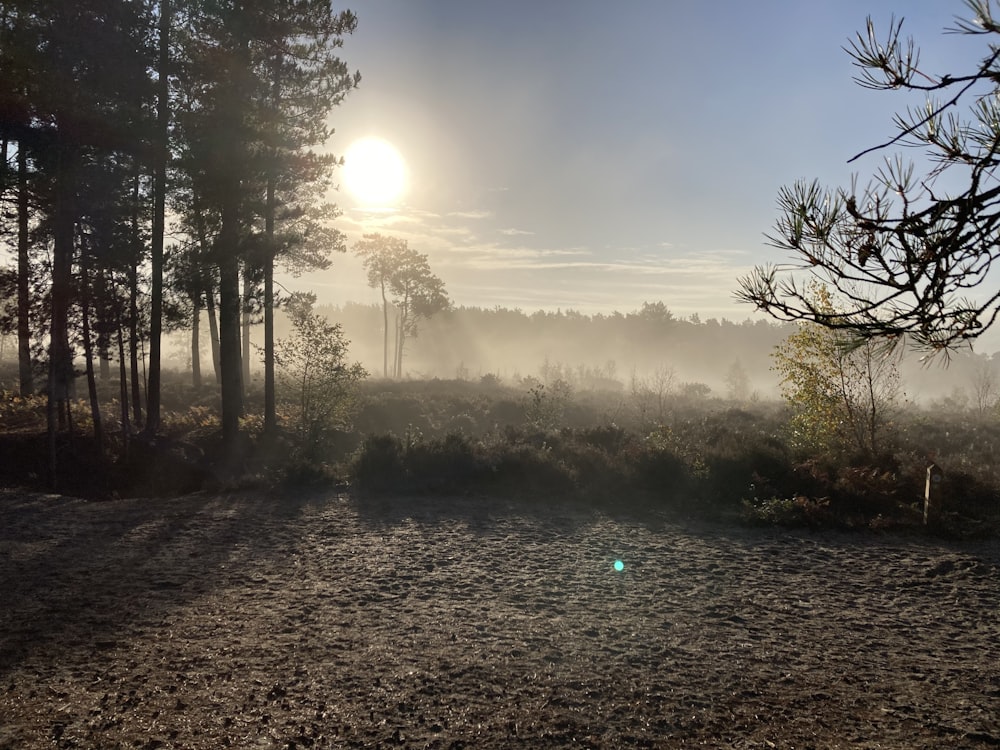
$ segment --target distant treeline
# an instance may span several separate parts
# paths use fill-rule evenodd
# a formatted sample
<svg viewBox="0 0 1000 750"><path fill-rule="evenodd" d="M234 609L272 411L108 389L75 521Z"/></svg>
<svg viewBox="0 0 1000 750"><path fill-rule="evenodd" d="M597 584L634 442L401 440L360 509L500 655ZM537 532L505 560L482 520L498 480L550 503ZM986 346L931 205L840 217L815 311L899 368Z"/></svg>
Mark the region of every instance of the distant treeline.
<svg viewBox="0 0 1000 750"><path fill-rule="evenodd" d="M407 375L418 378L477 378L490 374L508 382L531 376L544 380L562 377L582 386L610 386L614 381L627 386L631 378L672 374L677 382L698 381L720 389L729 370L738 363L752 381L759 380L762 387L771 387L770 352L793 328L764 321L734 322L676 318L662 302L647 303L634 312L589 315L570 310L551 312L502 308L457 307L422 322L418 337L407 345ZM342 306L318 308L333 321L340 322L352 344L352 354L364 363L380 361L382 317L378 306L349 303Z"/></svg>
<svg viewBox="0 0 1000 750"><path fill-rule="evenodd" d="M663 302L653 302L631 312L589 315L571 310L551 312L504 308L456 307L422 322L417 338L407 342L406 378L477 379L490 374L511 385L528 376L542 379L564 377L578 387L600 387L615 382L628 389L634 379L668 381L675 390L694 382L709 386L712 396L729 397L734 377L744 374L749 395L767 399L777 397L778 378L772 370L773 348L795 330L795 325L761 319L738 322L722 319L679 318ZM983 398L984 380L996 379L999 362L988 356L957 352L949 362L926 365L913 355L905 356L901 367L906 397L921 401L953 401L956 408L973 406ZM338 306L323 306L316 310L342 326L351 343L351 356L365 364L373 374L380 371L382 352L382 312L377 305L350 303Z"/></svg>

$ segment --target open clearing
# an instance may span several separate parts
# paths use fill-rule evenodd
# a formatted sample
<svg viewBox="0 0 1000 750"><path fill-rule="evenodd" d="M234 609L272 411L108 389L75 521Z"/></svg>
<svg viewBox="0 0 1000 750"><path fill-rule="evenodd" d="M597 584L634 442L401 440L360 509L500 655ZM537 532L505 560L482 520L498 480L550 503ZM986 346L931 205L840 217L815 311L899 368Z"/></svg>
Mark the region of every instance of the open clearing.
<svg viewBox="0 0 1000 750"><path fill-rule="evenodd" d="M378 747L447 748L637 747L830 748L982 748L1000 746L1000 543L993 541L953 543L930 539L738 528L677 520L627 517L561 506L546 509L479 499L401 499L356 503L345 497L271 498L256 494L90 502L63 497L0 492L0 748L235 748Z"/></svg>

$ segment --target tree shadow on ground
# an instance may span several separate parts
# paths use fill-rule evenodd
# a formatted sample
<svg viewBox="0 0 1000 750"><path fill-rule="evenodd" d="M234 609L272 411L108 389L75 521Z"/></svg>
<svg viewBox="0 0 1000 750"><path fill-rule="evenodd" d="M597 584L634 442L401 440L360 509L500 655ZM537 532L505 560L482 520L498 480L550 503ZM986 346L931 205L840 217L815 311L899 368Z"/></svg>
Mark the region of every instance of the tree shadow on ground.
<svg viewBox="0 0 1000 750"><path fill-rule="evenodd" d="M106 649L130 635L164 621L174 609L211 592L235 567L282 552L271 540L277 530L293 521L313 498L275 497L263 493L232 495L197 494L174 498L89 501L63 496L0 490L0 590L4 607L0 608L0 678L31 653L67 648Z"/></svg>

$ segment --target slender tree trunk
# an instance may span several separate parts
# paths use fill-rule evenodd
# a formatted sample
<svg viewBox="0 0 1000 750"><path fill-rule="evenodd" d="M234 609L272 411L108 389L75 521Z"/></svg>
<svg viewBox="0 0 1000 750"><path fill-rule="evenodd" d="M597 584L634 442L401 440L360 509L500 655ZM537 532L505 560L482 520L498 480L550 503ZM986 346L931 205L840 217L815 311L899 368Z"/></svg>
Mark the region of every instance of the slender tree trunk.
<svg viewBox="0 0 1000 750"><path fill-rule="evenodd" d="M242 393L245 400L250 382L250 340L251 314L253 291L253 283L251 277L251 270L249 264L244 261L243 268L243 283L241 327L241 346L242 356L241 379Z"/></svg>
<svg viewBox="0 0 1000 750"><path fill-rule="evenodd" d="M155 141L156 147L153 187L154 204L153 209L151 247L151 302L149 368L146 431L153 434L159 428L160 416L160 391L163 273L163 264L167 151L167 144L169 121L168 77L170 20L171 16L170 0L160 0L158 77L157 86L157 124Z"/></svg>
<svg viewBox="0 0 1000 750"><path fill-rule="evenodd" d="M243 414L240 332L241 297L239 288L240 274L238 247L239 178L230 174L223 196L221 215L221 225L216 248L219 267L219 320L222 429L223 449L228 461L236 459L239 433L239 419Z"/></svg>
<svg viewBox="0 0 1000 750"><path fill-rule="evenodd" d="M268 175L266 191L265 226L264 295L263 303L264 325L264 433L269 436L274 434L277 428L276 413L276 395L274 349L274 297L273 280L275 253L274 246L275 212L276 207L275 188L275 180L273 172Z"/></svg>
<svg viewBox="0 0 1000 750"><path fill-rule="evenodd" d="M72 288L72 271L76 202L76 153L72 147L64 143L57 144L56 195L53 228L54 237L52 262L51 317L49 352L49 372L48 415L50 483L54 489L59 486L56 444L57 426L68 424L62 407L68 407L73 377L72 351L70 346L68 328Z"/></svg>
<svg viewBox="0 0 1000 750"><path fill-rule="evenodd" d="M209 323L210 342L211 346L213 365L217 384L221 384L221 348L219 327L215 297L214 285L210 283L206 283L205 289L207 314Z"/></svg>
<svg viewBox="0 0 1000 750"><path fill-rule="evenodd" d="M30 306L29 215L27 154L23 144L19 142L17 158L18 178L17 213L17 250L18 266L17 313L19 388L21 396L25 397L33 394L34 387L30 346Z"/></svg>
<svg viewBox="0 0 1000 750"><path fill-rule="evenodd" d="M129 269L129 291L130 295L129 326L129 345L132 412L136 426L142 426L142 408L141 385L139 366L139 316L138 293L138 269L134 266Z"/></svg>
<svg viewBox="0 0 1000 750"><path fill-rule="evenodd" d="M91 335L89 274L85 255L82 252L80 266L80 293L82 321L82 329L86 376L94 431L94 438L99 455L103 455L103 433L101 416L94 364L94 349Z"/></svg>
<svg viewBox="0 0 1000 750"><path fill-rule="evenodd" d="M120 314L117 329L117 336L119 367L120 393L121 428L123 449L126 458L128 457L131 432L128 396L127 373L125 359L125 353L123 327Z"/></svg>
<svg viewBox="0 0 1000 750"><path fill-rule="evenodd" d="M394 377L398 379L402 378L402 356L405 336L404 329L405 322L402 310L398 315L397 321L396 344L396 348L394 358Z"/></svg>
<svg viewBox="0 0 1000 750"><path fill-rule="evenodd" d="M210 341L213 367L217 384L221 384L221 371L219 333L216 311L214 284L208 277L209 271L202 266L199 273L209 324ZM207 257L209 249L209 245L201 201L199 194L195 191L192 197L192 204L196 234L201 257Z"/></svg>
<svg viewBox="0 0 1000 750"><path fill-rule="evenodd" d="M138 358L140 345L138 271L141 260L139 232L139 208L140 176L136 164L133 180L132 246L135 254L132 264L129 269L129 297L130 303L129 326L129 339L132 404L133 423L138 427L142 426L142 400Z"/></svg>
<svg viewBox="0 0 1000 750"><path fill-rule="evenodd" d="M196 293L192 298L193 307L192 312L191 343L191 355L192 385L194 389L198 390L202 387L200 356L200 329L201 295Z"/></svg>
<svg viewBox="0 0 1000 750"><path fill-rule="evenodd" d="M389 321L388 302L386 297L385 282L384 277L381 282L381 293L383 305L384 339L384 349L383 378L389 378L388 368L389 348Z"/></svg>
<svg viewBox="0 0 1000 750"><path fill-rule="evenodd" d="M111 362L112 327L111 300L113 295L110 291L113 285L109 281L109 272L108 268L101 268L94 280L95 288L92 295L93 300L98 303L99 307L96 314L96 324L97 330L96 343L100 382L109 383L111 376Z"/></svg>

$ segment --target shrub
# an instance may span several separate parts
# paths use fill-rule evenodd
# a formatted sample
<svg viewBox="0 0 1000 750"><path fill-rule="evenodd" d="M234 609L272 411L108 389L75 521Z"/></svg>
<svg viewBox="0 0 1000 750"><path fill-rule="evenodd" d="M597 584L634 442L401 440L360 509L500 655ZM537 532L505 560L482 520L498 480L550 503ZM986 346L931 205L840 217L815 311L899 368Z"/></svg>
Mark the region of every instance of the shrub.
<svg viewBox="0 0 1000 750"><path fill-rule="evenodd" d="M752 523L793 527L827 527L837 525L837 519L830 511L828 498L814 499L801 495L788 498L773 497L766 499L743 500L744 517Z"/></svg>
<svg viewBox="0 0 1000 750"><path fill-rule="evenodd" d="M277 342L274 353L281 389L287 407L294 416L293 422L300 451L307 460L321 460L328 449L328 440L332 432L349 425L355 406L358 383L368 375L360 364L347 362L348 343L339 324L331 324L311 310L311 300L304 296L294 296L287 306L294 333L292 337Z"/></svg>
<svg viewBox="0 0 1000 750"><path fill-rule="evenodd" d="M450 493L466 491L476 483L479 466L468 438L461 433L449 433L445 437L413 443L404 451L403 460L408 488L412 491L425 492L430 491Z"/></svg>
<svg viewBox="0 0 1000 750"><path fill-rule="evenodd" d="M38 395L23 397L12 391L6 391L0 390L0 424L4 429L11 430L29 428L44 428L46 424L46 406L47 400L44 395Z"/></svg>
<svg viewBox="0 0 1000 750"><path fill-rule="evenodd" d="M554 455L552 448L546 445L538 446L522 443L516 443L506 447L493 465L495 470L493 487L504 491L535 496L562 497L572 492L576 487L574 472L565 462Z"/></svg>
<svg viewBox="0 0 1000 750"><path fill-rule="evenodd" d="M693 501L694 478L687 462L666 446L654 444L647 443L627 457L633 467L637 488L653 491L654 496L662 500L685 503Z"/></svg>
<svg viewBox="0 0 1000 750"><path fill-rule="evenodd" d="M611 455L618 455L632 438L628 432L614 424L582 429L577 433L580 440L587 444L601 449Z"/></svg>
<svg viewBox="0 0 1000 750"><path fill-rule="evenodd" d="M365 491L378 491L403 488L405 472L402 441L392 434L370 435L365 438L353 462L351 474L358 486Z"/></svg>

